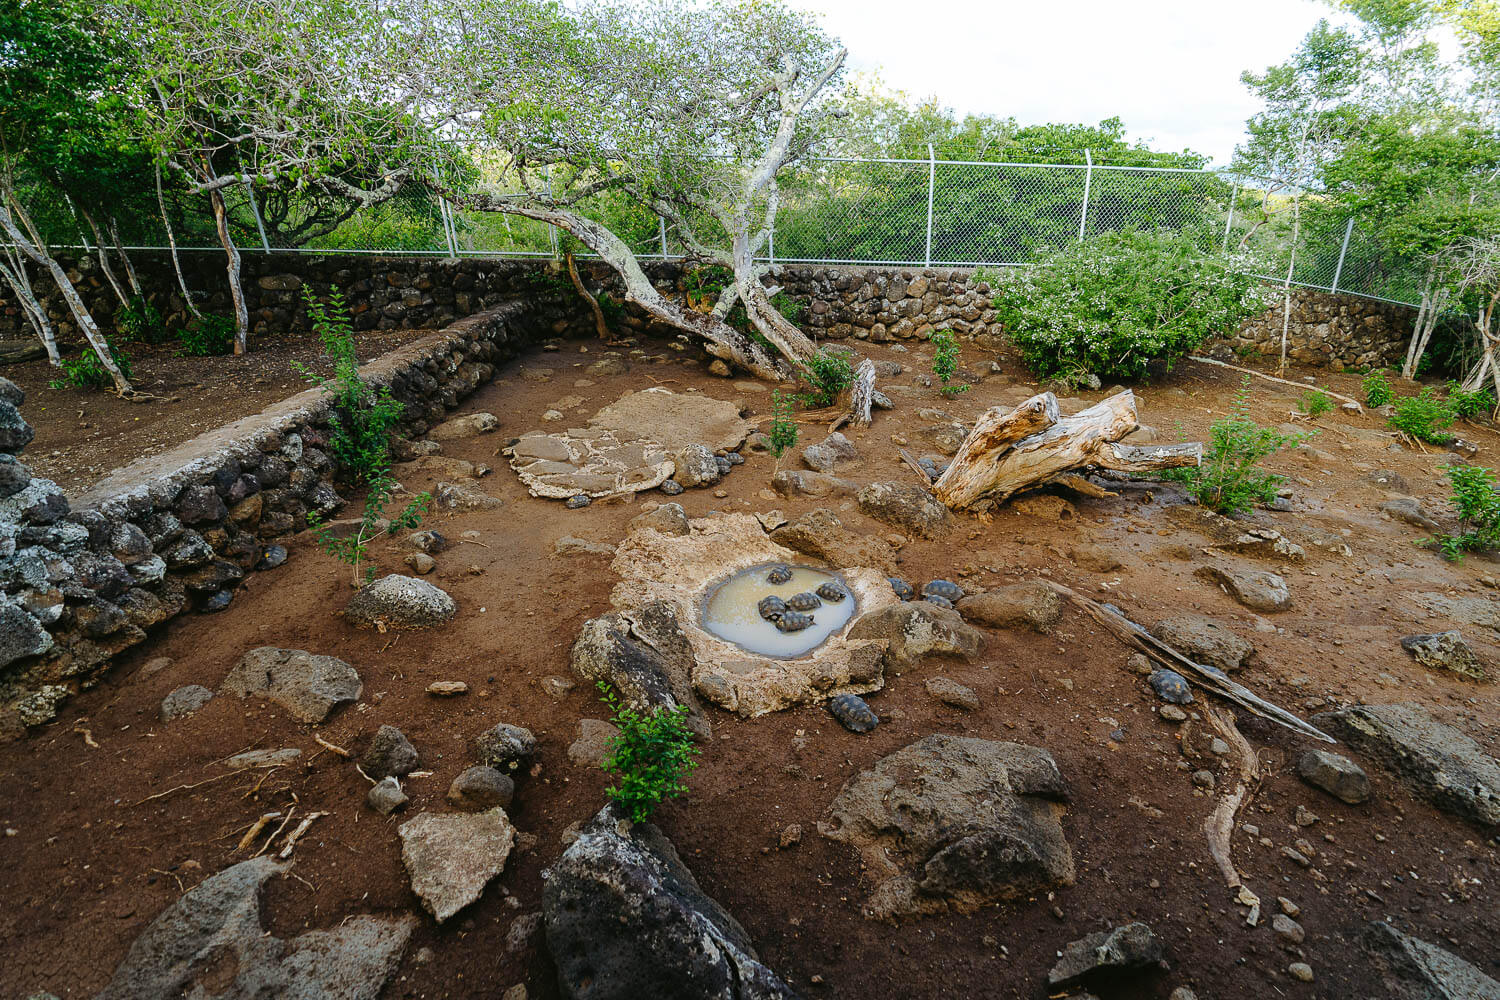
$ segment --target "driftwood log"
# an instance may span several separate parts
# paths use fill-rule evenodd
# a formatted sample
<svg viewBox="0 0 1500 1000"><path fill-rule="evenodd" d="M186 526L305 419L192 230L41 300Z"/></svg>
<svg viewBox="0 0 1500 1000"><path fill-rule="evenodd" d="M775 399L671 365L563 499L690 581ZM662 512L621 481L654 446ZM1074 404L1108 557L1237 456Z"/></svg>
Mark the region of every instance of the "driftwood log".
<svg viewBox="0 0 1500 1000"><path fill-rule="evenodd" d="M849 419L852 425L858 427L869 427L872 421L871 411L875 389L876 371L874 360L866 359L856 368L854 380L848 391L849 402L848 407Z"/></svg>
<svg viewBox="0 0 1500 1000"><path fill-rule="evenodd" d="M961 445L947 469L932 487L934 495L950 509L962 510L1073 476L1076 470L1093 467L1123 472L1144 473L1200 464L1202 453L1201 443L1154 446L1128 446L1117 442L1138 427L1133 393L1127 390L1073 415L1061 416L1055 396L1050 392L1031 397L1013 409L995 407L983 414Z"/></svg>

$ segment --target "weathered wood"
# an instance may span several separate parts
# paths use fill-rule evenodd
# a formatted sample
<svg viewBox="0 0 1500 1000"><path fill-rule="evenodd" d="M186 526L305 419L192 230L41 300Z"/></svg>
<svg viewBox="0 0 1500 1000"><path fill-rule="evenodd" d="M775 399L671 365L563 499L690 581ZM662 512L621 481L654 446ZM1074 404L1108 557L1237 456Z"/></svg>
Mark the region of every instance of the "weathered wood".
<svg viewBox="0 0 1500 1000"><path fill-rule="evenodd" d="M872 421L871 411L876 375L875 362L867 358L856 368L854 381L849 392L849 419L855 427L869 427Z"/></svg>
<svg viewBox="0 0 1500 1000"><path fill-rule="evenodd" d="M579 296L585 300L590 307L600 341L608 345L613 345L614 341L610 333L602 308L594 295L588 291L580 276L575 263L573 251L569 250L565 255L566 270L570 280Z"/></svg>
<svg viewBox="0 0 1500 1000"><path fill-rule="evenodd" d="M1130 472L1148 472L1200 463L1201 444L1135 447L1116 443L1138 426L1133 393L1127 390L1068 417L1059 416L1056 398L1049 392L1030 398L1011 411L996 407L982 415L933 489L937 498L952 509L965 509L985 500L1001 500L1015 493L1052 482L1077 469L1092 466Z"/></svg>

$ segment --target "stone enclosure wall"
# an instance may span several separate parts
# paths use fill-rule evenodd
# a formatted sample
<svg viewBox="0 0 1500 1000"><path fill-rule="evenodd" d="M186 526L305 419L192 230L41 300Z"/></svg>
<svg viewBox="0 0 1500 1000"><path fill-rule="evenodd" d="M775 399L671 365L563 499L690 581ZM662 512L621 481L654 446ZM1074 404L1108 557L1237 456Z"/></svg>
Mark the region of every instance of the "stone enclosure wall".
<svg viewBox="0 0 1500 1000"><path fill-rule="evenodd" d="M371 255L248 254L244 254L244 283L254 335L307 327L300 291L305 283L321 294L331 286L342 289L358 329L445 326L455 320L532 294L571 294L566 281L549 262L464 258L390 258ZM993 287L966 269L877 268L795 265L778 267L772 279L805 306L801 323L826 339L865 339L877 342L925 338L934 330L947 329L986 346L1001 346L1003 333L991 304L995 294L1004 295L1003 283ZM1289 352L1298 362L1346 367L1387 364L1401 356L1416 312L1408 307L1305 289L1293 289ZM132 256L146 290L171 329L190 320L165 253L139 252ZM221 254L202 252L181 254L187 281L207 311L229 313L230 307ZM1275 304L1224 340L1240 354L1280 355L1281 296L1269 290ZM112 316L117 302L94 257L72 260L70 270L91 309L102 320ZM30 338L18 304L0 288L0 340ZM72 336L72 320L48 280L33 282L63 335ZM683 267L673 262L651 262L645 268L664 291L679 295ZM579 262L592 284L620 290L609 270L594 262ZM638 329L648 325L640 313L630 311L625 322Z"/></svg>
<svg viewBox="0 0 1500 1000"><path fill-rule="evenodd" d="M188 610L215 612L230 604L236 583L251 571L276 569L287 555L276 541L305 527L308 513L328 514L343 506L328 445L331 399L320 389L307 390L265 410L116 471L84 495L69 499L50 481L31 478L20 453L33 434L24 420L25 400L13 384L0 378L0 738L13 738L54 717L62 699L98 682L111 657L146 639L146 630ZM401 433L422 435L476 388L492 379L496 366L534 343L569 331L574 305L555 294L543 294L459 321L444 331L413 342L365 366L365 376L406 404Z"/></svg>

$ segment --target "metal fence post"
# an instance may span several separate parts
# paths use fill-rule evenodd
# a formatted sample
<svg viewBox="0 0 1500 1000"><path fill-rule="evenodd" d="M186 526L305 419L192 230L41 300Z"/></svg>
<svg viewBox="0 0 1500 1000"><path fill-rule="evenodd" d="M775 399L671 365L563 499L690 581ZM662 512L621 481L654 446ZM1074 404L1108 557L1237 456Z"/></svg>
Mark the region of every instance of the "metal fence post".
<svg viewBox="0 0 1500 1000"><path fill-rule="evenodd" d="M664 217L659 216L659 228L660 250L661 256L663 260L668 259L666 225Z"/></svg>
<svg viewBox="0 0 1500 1000"><path fill-rule="evenodd" d="M926 234L925 267L930 268L932 264L933 221L935 178L935 154L932 144L929 142L929 186L927 203Z"/></svg>
<svg viewBox="0 0 1500 1000"><path fill-rule="evenodd" d="M1092 169L1092 160L1090 151L1087 147L1084 151L1086 159L1085 183L1082 202L1078 241L1082 242L1085 238L1091 185Z"/></svg>
<svg viewBox="0 0 1500 1000"><path fill-rule="evenodd" d="M254 217L264 252L271 253L262 219L255 199L250 181L246 180L244 184L250 208Z"/></svg>
<svg viewBox="0 0 1500 1000"><path fill-rule="evenodd" d="M1349 244L1355 219L1352 215L1348 221L1332 283L1329 291L1336 294Z"/></svg>
<svg viewBox="0 0 1500 1000"><path fill-rule="evenodd" d="M1232 228L1237 199L1237 195L1240 183L1238 178L1236 178L1232 191L1226 223L1223 242L1223 253L1227 254L1229 240Z"/></svg>

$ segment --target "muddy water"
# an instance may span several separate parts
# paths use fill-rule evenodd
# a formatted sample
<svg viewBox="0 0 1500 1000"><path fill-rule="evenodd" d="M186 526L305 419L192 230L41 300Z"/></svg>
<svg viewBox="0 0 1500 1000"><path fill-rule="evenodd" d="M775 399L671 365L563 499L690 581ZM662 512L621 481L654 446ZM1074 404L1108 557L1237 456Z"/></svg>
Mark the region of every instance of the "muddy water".
<svg viewBox="0 0 1500 1000"><path fill-rule="evenodd" d="M705 599L702 625L709 632L757 654L782 658L794 658L807 653L843 627L855 613L855 596L835 573L804 566L792 566L792 578L784 584L770 584L766 579L772 563L743 570L711 589ZM799 632L783 633L773 623L762 618L757 610L759 601L770 594L786 599L798 593L815 591L822 583L836 581L848 594L841 602L823 601L822 605L809 611L815 623Z"/></svg>

